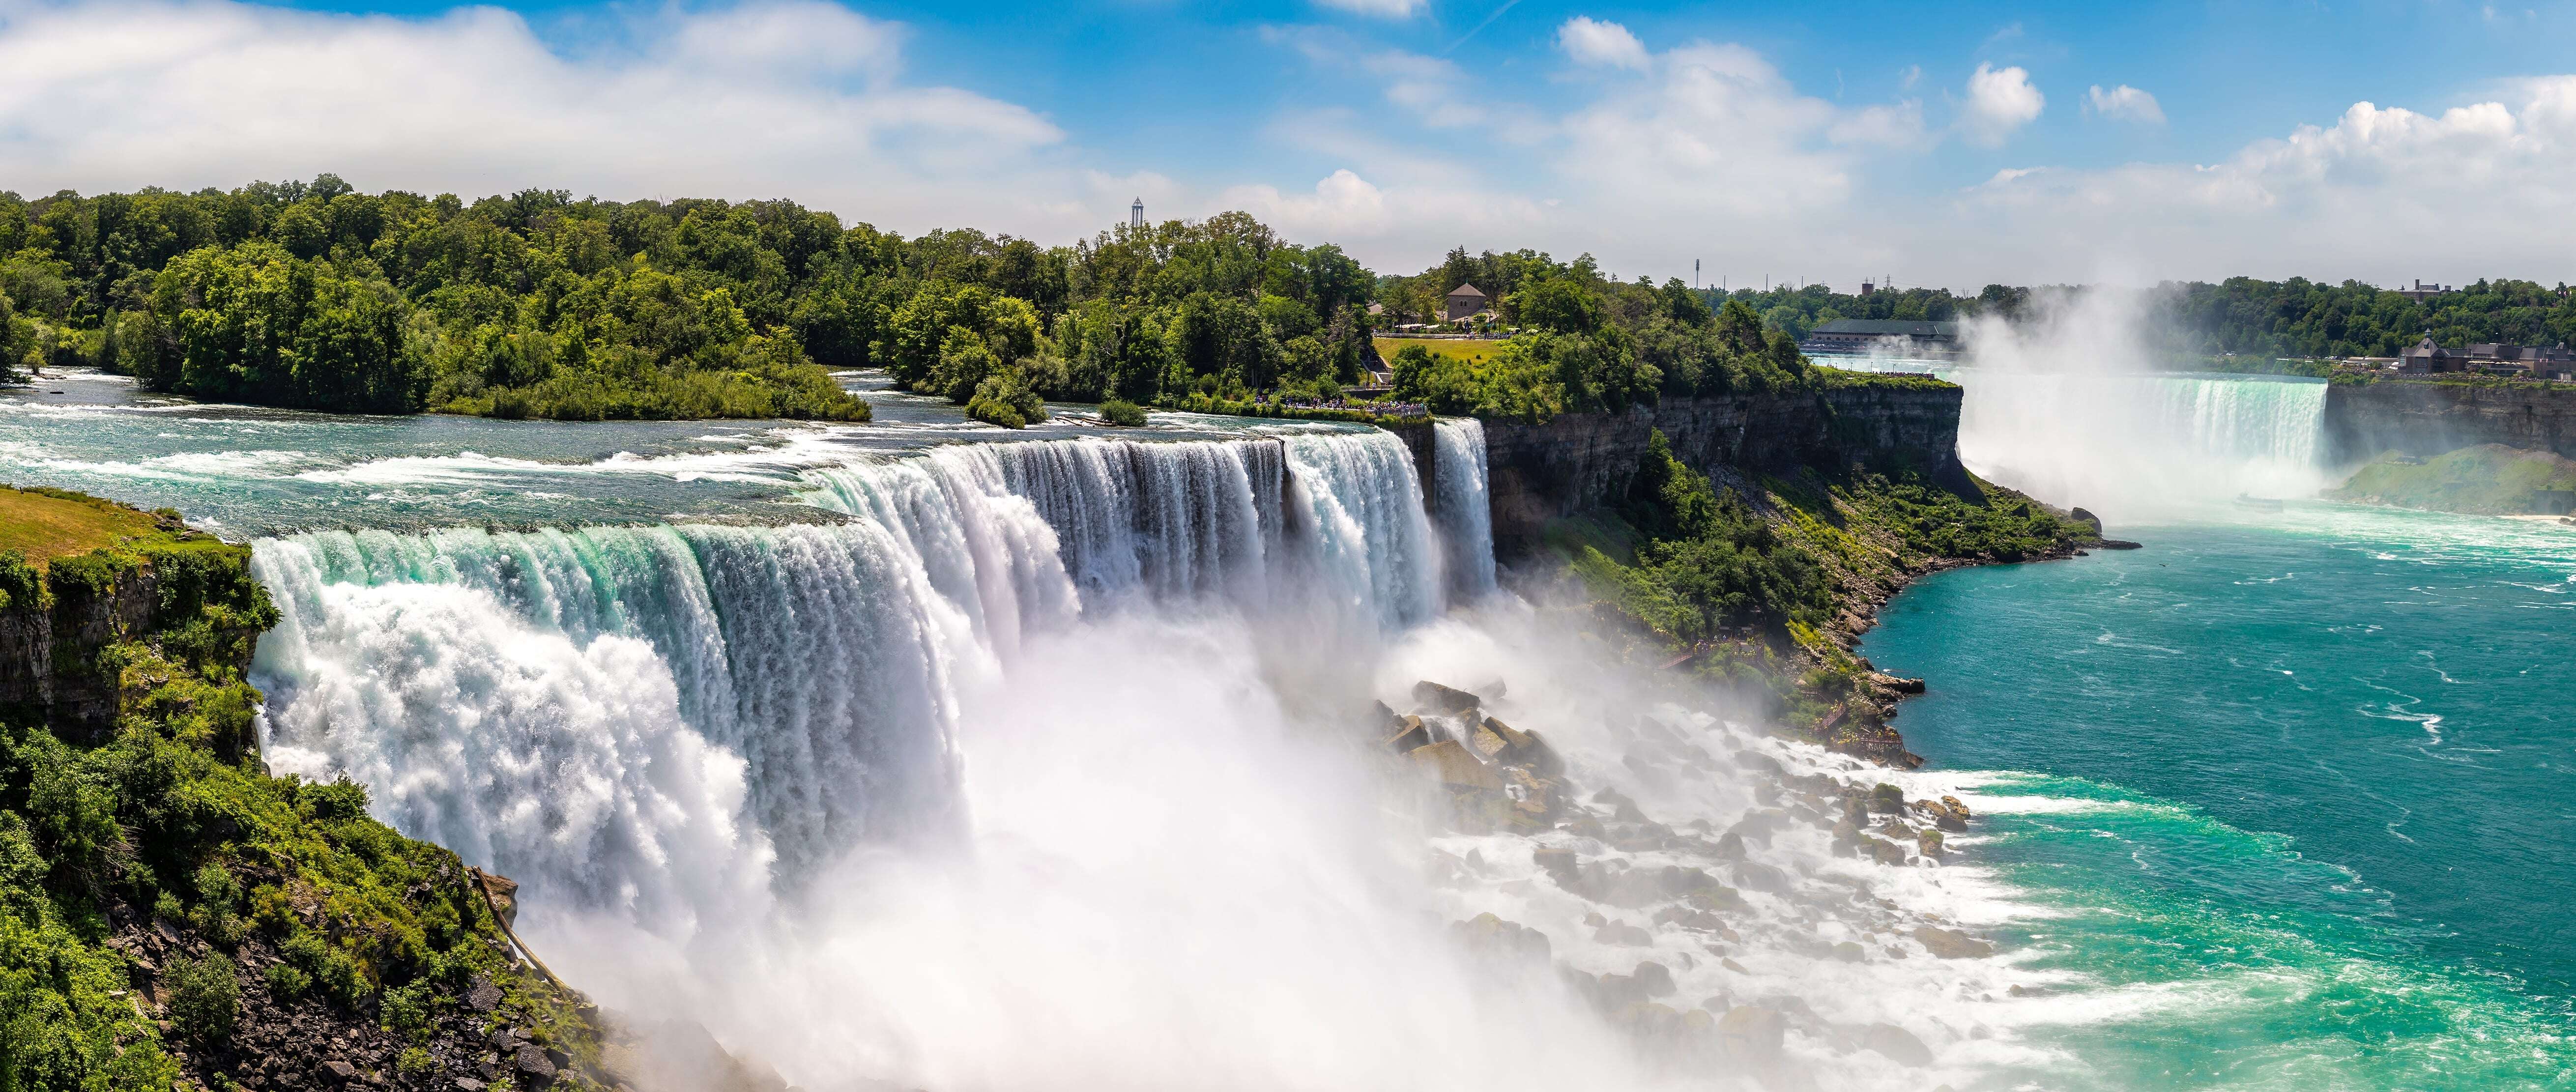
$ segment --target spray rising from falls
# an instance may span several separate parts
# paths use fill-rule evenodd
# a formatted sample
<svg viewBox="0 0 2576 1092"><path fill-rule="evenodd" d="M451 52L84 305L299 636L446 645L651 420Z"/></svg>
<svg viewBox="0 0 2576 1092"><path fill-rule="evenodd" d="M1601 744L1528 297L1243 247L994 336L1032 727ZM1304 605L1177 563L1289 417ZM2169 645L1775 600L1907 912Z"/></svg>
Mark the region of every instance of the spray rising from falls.
<svg viewBox="0 0 2576 1092"><path fill-rule="evenodd" d="M1070 442L967 446L807 473L812 500L855 517L839 525L310 534L260 543L256 561L283 614L254 667L271 698L271 753L281 767L320 774L343 769L375 788L380 809L399 826L546 885L582 906L619 908L659 932L688 931L706 913L737 913L763 900L771 858L800 869L867 841L956 835L958 692L994 680L1030 636L1070 628L1087 608L1203 601L1278 608L1285 597L1313 597L1319 639L1356 645L1437 609L1440 565L1409 456L1392 436L1369 432L1221 443Z"/></svg>
<svg viewBox="0 0 2576 1092"><path fill-rule="evenodd" d="M637 1020L690 1019L812 1089L874 1087L877 1076L934 1088L1704 1087L1797 1065L1835 1087L1916 1086L1922 1059L1976 1054L1961 1003L1941 1002L1953 1025L1922 1017L1963 978L1894 907L1973 895L1976 878L1837 856L1819 818L1852 760L1794 748L1649 699L1655 687L1595 661L1578 633L1492 588L1481 432L1444 423L1425 484L1404 442L1385 432L1304 432L1223 442L1139 443L1105 439L954 446L803 471L807 500L847 518L829 525L308 534L259 543L256 563L284 618L260 648L254 677L269 693L267 755L280 770L363 780L381 817L527 882L524 927L556 967ZM1477 685L1485 711L1546 732L1591 806L1580 824L1525 834L1463 835L1425 761L1389 752L1381 701L1409 707L1417 678ZM1452 710L1427 728L1452 750L1515 729ZM1737 1062L1712 1061L1713 1014L1742 1002ZM1447 926L1493 910L1531 930L1464 934ZM1580 810L1564 784L1508 804ZM1981 964L1979 996L2003 992L2010 970ZM1704 1004L1694 1024L1645 998ZM1741 771L1785 767L1795 780L1759 784ZM1509 941L1501 964L1460 938Z"/></svg>
<svg viewBox="0 0 2576 1092"><path fill-rule="evenodd" d="M2326 384L2306 381L2173 375L2149 376L1996 372L1968 367L1950 374L1967 389L1959 441L1961 460L1979 474L2054 502L2081 504L2122 517L2220 506L2243 494L2278 498L2310 495L2326 483L2321 441Z"/></svg>

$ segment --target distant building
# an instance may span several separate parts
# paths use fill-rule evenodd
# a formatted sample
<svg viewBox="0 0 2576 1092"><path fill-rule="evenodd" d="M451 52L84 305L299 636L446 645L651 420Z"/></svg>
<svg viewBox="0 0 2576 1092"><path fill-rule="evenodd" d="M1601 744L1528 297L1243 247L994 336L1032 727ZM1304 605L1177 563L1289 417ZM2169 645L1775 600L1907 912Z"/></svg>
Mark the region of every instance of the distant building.
<svg viewBox="0 0 2576 1092"><path fill-rule="evenodd" d="M1469 318L1488 309L1490 298L1486 293L1471 284L1463 284L1449 291L1445 298L1445 318L1450 322Z"/></svg>
<svg viewBox="0 0 2576 1092"><path fill-rule="evenodd" d="M1131 218L1130 225L1132 229L1142 229L1144 225L1144 206L1139 195L1131 206Z"/></svg>
<svg viewBox="0 0 2576 1092"><path fill-rule="evenodd" d="M2459 347L2440 346L2427 335L2400 353L2397 371L2409 374L2427 374L2469 372L2553 379L2576 372L2576 353L2562 343L2555 346L2527 346L2499 343L2477 343Z"/></svg>
<svg viewBox="0 0 2576 1092"><path fill-rule="evenodd" d="M1960 323L1942 321L1854 319L1834 319L1818 326L1799 342L1801 349L1808 352L1841 353L1866 353L1883 344L1904 353L1941 357L1956 355Z"/></svg>
<svg viewBox="0 0 2576 1092"><path fill-rule="evenodd" d="M2457 291L2455 287L2436 284L2429 285L2417 278L2412 289L2402 288L2395 290L2400 295L2418 302L2445 293Z"/></svg>

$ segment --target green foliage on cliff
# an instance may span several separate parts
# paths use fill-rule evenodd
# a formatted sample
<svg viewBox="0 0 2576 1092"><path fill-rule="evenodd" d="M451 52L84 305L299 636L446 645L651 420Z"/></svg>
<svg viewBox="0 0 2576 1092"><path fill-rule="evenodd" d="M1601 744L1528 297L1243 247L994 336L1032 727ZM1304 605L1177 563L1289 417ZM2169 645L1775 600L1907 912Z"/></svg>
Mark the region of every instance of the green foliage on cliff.
<svg viewBox="0 0 2576 1092"><path fill-rule="evenodd" d="M2489 444L2459 449L2428 460L2415 461L2388 454L2358 469L2346 482L2325 494L2332 499L2470 514L2501 515L2538 513L2563 514L2576 484L2576 463L2546 451L2530 451Z"/></svg>
<svg viewBox="0 0 2576 1092"><path fill-rule="evenodd" d="M383 989L428 982L449 997L475 976L517 981L493 943L494 924L454 853L403 837L367 816L363 788L266 775L252 750L251 723L258 696L240 675L256 635L277 617L249 570L249 549L181 530L55 561L41 573L12 554L0 556L0 582L11 585L0 633L31 634L50 624L55 694L50 708L25 691L0 708L0 1090L165 1090L241 1026L265 1015L248 1007L255 987L272 1005L307 991L355 1023ZM284 955L253 983L245 960L259 952ZM0 646L23 669L33 651L23 638ZM96 709L66 705L74 689L104 697Z"/></svg>
<svg viewBox="0 0 2576 1092"><path fill-rule="evenodd" d="M1620 515L1635 534L1627 559L1615 559L1595 544L1583 544L1573 559L1576 569L1599 594L1651 630L1677 642L1692 643L1723 637L1787 635L1790 623L1816 624L1830 603L1821 569L1780 536L1768 520L1731 489L1717 490L1707 477L1675 460L1663 433L1656 431L1633 476Z"/></svg>

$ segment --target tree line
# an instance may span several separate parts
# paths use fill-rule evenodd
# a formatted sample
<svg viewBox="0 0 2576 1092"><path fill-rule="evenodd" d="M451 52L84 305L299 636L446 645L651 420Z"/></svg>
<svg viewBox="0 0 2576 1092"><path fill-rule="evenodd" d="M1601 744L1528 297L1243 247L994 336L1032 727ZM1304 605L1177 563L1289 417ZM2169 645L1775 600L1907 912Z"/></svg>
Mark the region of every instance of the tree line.
<svg viewBox="0 0 2576 1092"><path fill-rule="evenodd" d="M2295 277L2278 282L2238 276L2218 282L2167 281L2143 294L2143 328L2153 350L2180 363L2221 355L2311 357L2392 356L2425 336L2451 346L2482 342L2546 345L2576 342L2576 298L2563 283L2553 286L2517 279L2483 280L2421 300L2353 280L2331 283ZM1823 285L1726 292L1702 290L1712 302L1739 301L1761 316L1766 327L1800 337L1833 318L1956 321L1986 314L2014 322L2033 314L2050 295L2096 290L2072 286L2027 287L1990 284L1972 296L1940 288L1878 290L1867 296L1837 292Z"/></svg>

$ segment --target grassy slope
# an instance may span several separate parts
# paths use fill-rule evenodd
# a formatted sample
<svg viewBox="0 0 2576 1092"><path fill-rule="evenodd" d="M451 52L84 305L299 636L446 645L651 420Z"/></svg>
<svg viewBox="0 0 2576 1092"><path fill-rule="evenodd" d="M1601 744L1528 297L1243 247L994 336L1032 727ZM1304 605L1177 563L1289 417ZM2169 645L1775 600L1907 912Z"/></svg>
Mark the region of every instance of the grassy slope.
<svg viewBox="0 0 2576 1092"><path fill-rule="evenodd" d="M53 670L115 680L117 718L107 738L55 721L47 709L0 705L0 1091L226 1088L258 1071L270 1087L320 1082L334 1060L376 1073L396 1087L447 1088L476 1069L491 1025L514 1024L576 1059L596 1059L597 1037L576 996L547 986L511 964L487 907L453 852L404 837L367 816L361 787L270 777L246 744L259 695L240 676L255 637L276 615L247 569L249 552L146 514L81 498L0 488L0 512L46 513L57 551L112 534L115 544L83 554L58 553L42 571L17 553L0 554L0 623L24 634L51 612L60 638L76 613L150 571L157 594L150 621L92 648L56 641ZM461 1000L482 981L500 989L496 1004L471 1010Z"/></svg>
<svg viewBox="0 0 2576 1092"><path fill-rule="evenodd" d="M0 553L15 551L40 566L56 558L83 553L163 532L170 520L81 494L50 490L23 490L0 487Z"/></svg>
<svg viewBox="0 0 2576 1092"><path fill-rule="evenodd" d="M2360 468L2348 481L2326 495L2334 499L2470 514L2509 515L2540 511L2533 493L2540 490L2576 490L2576 462L2550 452L2521 450L2498 445L2482 445L2456 450L2418 464L2407 464L2387 455Z"/></svg>
<svg viewBox="0 0 2576 1092"><path fill-rule="evenodd" d="M1488 359L1499 352L1504 342L1496 339L1460 339L1375 337L1374 342L1381 357L1390 361L1406 346L1419 345L1432 354L1453 357L1473 363Z"/></svg>

